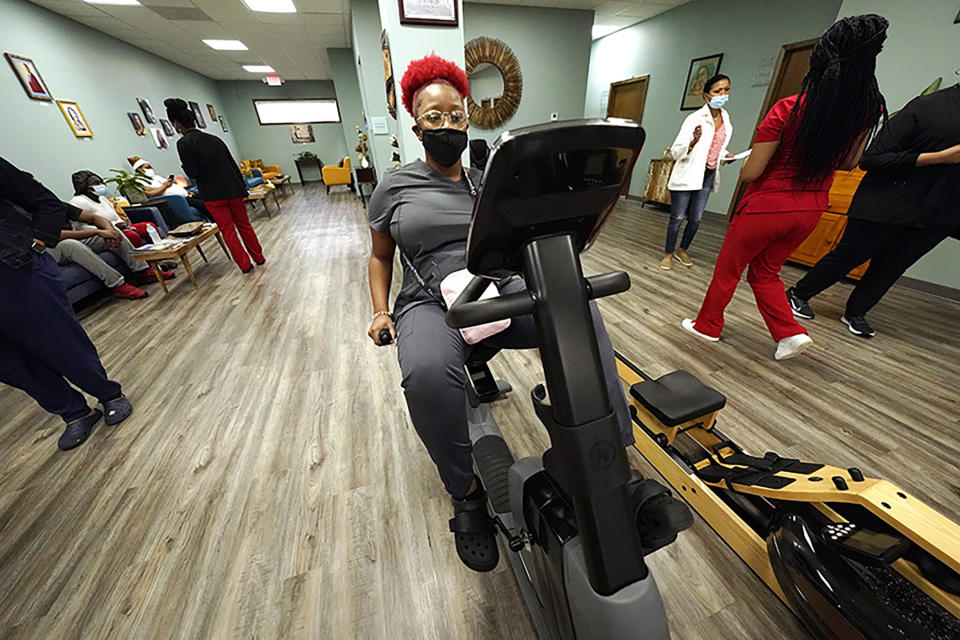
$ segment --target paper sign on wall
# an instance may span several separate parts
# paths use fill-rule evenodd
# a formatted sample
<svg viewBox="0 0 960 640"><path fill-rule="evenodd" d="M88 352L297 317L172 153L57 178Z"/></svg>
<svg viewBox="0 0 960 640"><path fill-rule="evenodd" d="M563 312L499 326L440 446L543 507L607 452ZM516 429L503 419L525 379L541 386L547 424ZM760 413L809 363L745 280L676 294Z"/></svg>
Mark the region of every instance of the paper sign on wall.
<svg viewBox="0 0 960 640"><path fill-rule="evenodd" d="M374 135L385 135L389 133L386 117L371 117L370 122L372 131Z"/></svg>

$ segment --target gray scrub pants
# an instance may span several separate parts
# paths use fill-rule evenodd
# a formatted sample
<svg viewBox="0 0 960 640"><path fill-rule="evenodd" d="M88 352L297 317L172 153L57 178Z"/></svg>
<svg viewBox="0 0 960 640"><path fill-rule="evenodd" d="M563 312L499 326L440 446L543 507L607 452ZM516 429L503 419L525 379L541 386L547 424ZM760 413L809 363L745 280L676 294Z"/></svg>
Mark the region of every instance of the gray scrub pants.
<svg viewBox="0 0 960 640"><path fill-rule="evenodd" d="M445 312L439 303L424 303L403 311L397 321L397 347L403 387L410 416L415 428L436 466L446 489L453 497L462 498L468 493L473 477L471 454L472 447L468 432L464 387L466 383L465 361L472 347L463 340L459 330L448 327L444 320ZM633 444L631 419L617 373L614 350L595 303L591 303L591 311L609 396L619 420L626 445ZM532 315L512 319L510 328L483 341L479 345L505 349L528 349L537 347L537 336ZM516 279L500 289L503 294L524 289L522 281ZM536 420L531 406L530 419Z"/></svg>
<svg viewBox="0 0 960 640"><path fill-rule="evenodd" d="M109 288L114 288L124 283L124 276L114 269L100 258L97 253L108 249L121 258L128 268L133 272L140 272L148 268L147 263L135 261L132 256L133 246L124 235L118 248L110 248L105 239L98 236L93 236L82 240L66 239L59 241L56 247L48 248L47 253L60 265L72 262L82 267L99 279Z"/></svg>

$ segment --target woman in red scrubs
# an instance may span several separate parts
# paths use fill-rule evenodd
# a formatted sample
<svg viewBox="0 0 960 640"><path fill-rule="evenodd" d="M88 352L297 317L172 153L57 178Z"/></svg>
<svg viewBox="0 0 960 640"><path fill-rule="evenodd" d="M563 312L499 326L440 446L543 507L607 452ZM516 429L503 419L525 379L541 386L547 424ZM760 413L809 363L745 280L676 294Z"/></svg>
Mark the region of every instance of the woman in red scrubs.
<svg viewBox="0 0 960 640"><path fill-rule="evenodd" d="M724 314L745 269L759 309L777 346L775 357L778 361L796 356L812 344L805 328L794 319L778 272L787 258L813 230L826 207L835 170L855 168L870 136L885 113L885 104L874 74L876 60L886 36L887 20L875 14L842 19L826 30L812 51L810 68L798 94L776 102L757 129L752 152L741 172L741 179L750 183L737 207L716 263L713 276L697 318L683 320L682 327L707 341L719 341L724 324Z"/></svg>

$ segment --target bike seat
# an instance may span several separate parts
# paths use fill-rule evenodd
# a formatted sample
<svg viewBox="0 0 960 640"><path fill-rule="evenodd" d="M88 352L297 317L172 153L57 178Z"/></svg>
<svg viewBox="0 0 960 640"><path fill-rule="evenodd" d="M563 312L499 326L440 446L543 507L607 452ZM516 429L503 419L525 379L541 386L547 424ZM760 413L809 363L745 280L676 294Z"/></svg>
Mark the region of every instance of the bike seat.
<svg viewBox="0 0 960 640"><path fill-rule="evenodd" d="M674 371L655 380L646 380L631 386L630 393L637 400L652 414L666 426L673 427L721 409L725 406L725 396L714 389L705 385L694 376L686 371Z"/></svg>

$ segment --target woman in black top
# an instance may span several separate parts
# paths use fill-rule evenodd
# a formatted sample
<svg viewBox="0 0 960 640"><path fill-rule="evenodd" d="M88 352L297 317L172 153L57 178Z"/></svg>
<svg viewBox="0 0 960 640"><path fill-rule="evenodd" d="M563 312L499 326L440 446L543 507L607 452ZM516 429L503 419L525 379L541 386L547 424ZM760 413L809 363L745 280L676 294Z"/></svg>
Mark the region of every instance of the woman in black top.
<svg viewBox="0 0 960 640"><path fill-rule="evenodd" d="M842 321L854 335L870 339L876 333L864 317L905 271L944 239L960 230L960 88L960 84L913 100L884 126L862 157L860 167L867 171L852 201L844 234L836 248L820 260L787 294L795 316L812 320L814 314L808 303L810 299L837 282L854 268L871 259L870 266L849 297Z"/></svg>
<svg viewBox="0 0 960 640"><path fill-rule="evenodd" d="M176 143L184 172L197 182L200 198L205 201L206 208L216 222L235 262L244 273L249 273L254 269L250 259L260 266L265 260L259 240L248 218L244 198L247 193L246 183L226 144L217 137L197 129L195 115L184 100L171 98L164 101L168 116L176 130L183 137Z"/></svg>

